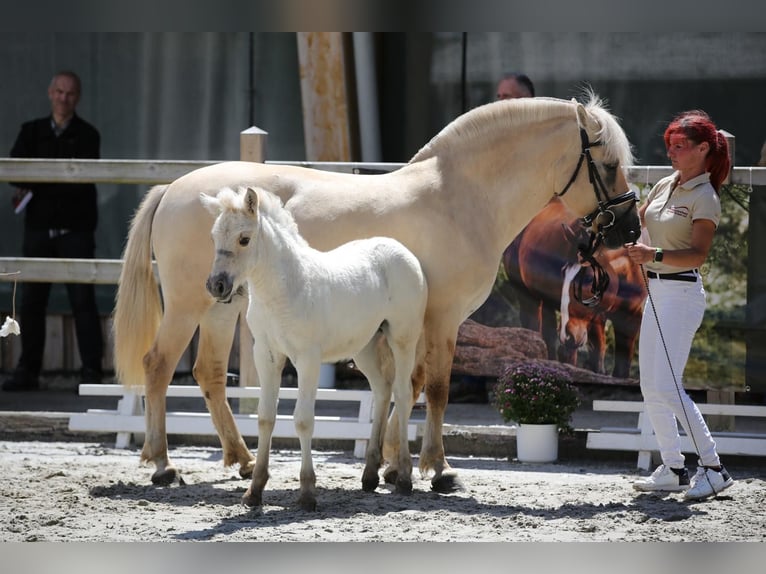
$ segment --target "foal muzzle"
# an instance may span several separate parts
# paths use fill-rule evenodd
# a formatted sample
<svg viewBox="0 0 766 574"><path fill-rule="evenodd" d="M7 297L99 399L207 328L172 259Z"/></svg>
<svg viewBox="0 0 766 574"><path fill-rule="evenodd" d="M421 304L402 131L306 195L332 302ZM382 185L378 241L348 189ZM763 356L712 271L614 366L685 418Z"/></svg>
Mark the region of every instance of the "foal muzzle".
<svg viewBox="0 0 766 574"><path fill-rule="evenodd" d="M223 302L227 303L231 301L233 294L233 282L228 274L224 272L222 272L215 274L211 274L206 281L206 290L219 302Z"/></svg>

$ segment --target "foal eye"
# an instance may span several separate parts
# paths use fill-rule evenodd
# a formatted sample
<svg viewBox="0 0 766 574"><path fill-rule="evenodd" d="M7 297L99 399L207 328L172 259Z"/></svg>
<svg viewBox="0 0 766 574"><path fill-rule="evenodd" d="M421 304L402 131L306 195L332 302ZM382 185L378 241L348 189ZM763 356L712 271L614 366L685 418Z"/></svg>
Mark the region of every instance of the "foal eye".
<svg viewBox="0 0 766 574"><path fill-rule="evenodd" d="M246 236L244 236L239 238L239 245L244 247L248 245L250 241L250 238Z"/></svg>

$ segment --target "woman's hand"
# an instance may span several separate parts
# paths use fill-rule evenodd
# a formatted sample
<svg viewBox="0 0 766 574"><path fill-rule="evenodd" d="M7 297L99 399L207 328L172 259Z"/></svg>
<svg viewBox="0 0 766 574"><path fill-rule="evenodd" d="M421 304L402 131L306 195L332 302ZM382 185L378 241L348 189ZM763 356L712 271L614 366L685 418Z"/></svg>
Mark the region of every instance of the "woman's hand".
<svg viewBox="0 0 766 574"><path fill-rule="evenodd" d="M653 247L648 246L642 243L637 243L633 244L626 244L623 246L627 249L627 253L632 262L636 264L642 264L652 262L654 258L656 249Z"/></svg>

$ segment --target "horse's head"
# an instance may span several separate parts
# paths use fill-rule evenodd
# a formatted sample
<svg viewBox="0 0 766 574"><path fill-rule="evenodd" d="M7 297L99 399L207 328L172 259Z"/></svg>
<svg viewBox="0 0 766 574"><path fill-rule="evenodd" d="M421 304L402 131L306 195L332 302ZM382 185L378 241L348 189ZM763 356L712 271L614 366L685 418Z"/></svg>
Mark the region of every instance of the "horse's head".
<svg viewBox="0 0 766 574"><path fill-rule="evenodd" d="M636 240L640 233L640 224L636 208L637 197L629 188L623 171L624 167L632 163L632 153L627 137L615 118L604 107L600 100L591 92L589 102L585 104L574 102L578 124L579 142L572 144L579 148L578 159L570 177L558 194L570 209L581 217L584 224L594 236L593 250L602 242L609 248L615 248Z"/></svg>
<svg viewBox="0 0 766 574"><path fill-rule="evenodd" d="M247 263L251 258L258 221L259 194L250 187L241 195L226 187L215 196L200 194L200 200L204 207L216 217L211 233L215 248L215 256L211 272L206 282L207 291L219 302L229 303L235 294L245 294L247 275Z"/></svg>

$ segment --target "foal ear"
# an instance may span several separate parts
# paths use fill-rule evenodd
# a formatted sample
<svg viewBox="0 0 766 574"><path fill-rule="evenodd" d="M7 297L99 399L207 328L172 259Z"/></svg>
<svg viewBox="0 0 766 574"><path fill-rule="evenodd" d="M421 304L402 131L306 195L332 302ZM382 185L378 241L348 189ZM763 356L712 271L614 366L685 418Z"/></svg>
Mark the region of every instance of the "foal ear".
<svg viewBox="0 0 766 574"><path fill-rule="evenodd" d="M208 195L203 192L200 195L200 201L204 208L208 211L215 216L219 215L221 208L220 201L217 197Z"/></svg>
<svg viewBox="0 0 766 574"><path fill-rule="evenodd" d="M259 197L257 192L252 188L248 187L245 193L245 203L246 211L251 215L257 215L258 211L259 201Z"/></svg>

